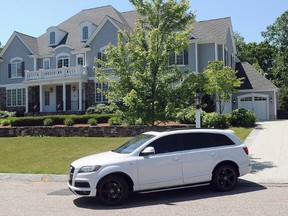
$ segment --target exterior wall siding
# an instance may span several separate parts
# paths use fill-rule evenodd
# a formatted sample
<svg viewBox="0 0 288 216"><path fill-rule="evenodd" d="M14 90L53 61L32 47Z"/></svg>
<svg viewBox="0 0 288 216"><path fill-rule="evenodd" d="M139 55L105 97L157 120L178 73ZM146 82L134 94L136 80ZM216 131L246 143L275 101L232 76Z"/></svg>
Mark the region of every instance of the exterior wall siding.
<svg viewBox="0 0 288 216"><path fill-rule="evenodd" d="M0 75L0 79L1 85L14 84L22 83L24 81L25 77L12 79L8 77L8 65L10 62L10 60L16 57L22 58L25 63L25 70L33 70L34 68L34 59L27 56L31 54L31 51L24 45L20 39L16 36L6 51L3 57L4 61L5 62L0 63L0 71L1 71Z"/></svg>
<svg viewBox="0 0 288 216"><path fill-rule="evenodd" d="M198 44L198 58L199 72L203 72L207 66L209 61L211 61L215 60L215 45L214 43L210 43L208 44Z"/></svg>
<svg viewBox="0 0 288 216"><path fill-rule="evenodd" d="M88 68L88 77L93 78L95 77L95 73L94 69L97 65L96 61L95 63L95 58L97 58L98 54L100 51L100 49L106 46L110 43L114 45L117 45L117 41L118 33L117 35L118 29L109 21L107 21L97 35L93 40L90 45L91 47L91 51L87 53L86 59Z"/></svg>

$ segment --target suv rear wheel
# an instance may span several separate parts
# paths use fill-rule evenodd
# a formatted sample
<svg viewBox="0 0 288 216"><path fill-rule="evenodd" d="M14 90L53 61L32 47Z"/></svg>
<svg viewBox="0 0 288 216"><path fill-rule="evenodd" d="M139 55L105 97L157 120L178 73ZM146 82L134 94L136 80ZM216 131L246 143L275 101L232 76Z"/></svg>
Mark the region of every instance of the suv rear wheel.
<svg viewBox="0 0 288 216"><path fill-rule="evenodd" d="M115 175L110 175L105 177L100 181L100 182L97 188L97 197L103 204L110 205L117 205L123 202L128 196L129 192L129 188L127 182L122 177Z"/></svg>
<svg viewBox="0 0 288 216"><path fill-rule="evenodd" d="M236 185L237 183L238 177L237 170L232 166L228 164L218 167L213 173L212 180L212 182L211 183L214 188L219 191L223 191L223 192L232 190Z"/></svg>

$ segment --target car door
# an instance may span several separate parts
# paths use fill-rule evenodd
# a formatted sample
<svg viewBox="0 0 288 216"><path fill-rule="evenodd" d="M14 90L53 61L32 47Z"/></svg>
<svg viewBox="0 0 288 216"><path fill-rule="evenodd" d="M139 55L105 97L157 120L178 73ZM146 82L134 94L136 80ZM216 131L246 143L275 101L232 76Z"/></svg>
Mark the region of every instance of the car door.
<svg viewBox="0 0 288 216"><path fill-rule="evenodd" d="M182 139L184 151L183 152L183 176L185 184L189 184L202 182L206 182L211 180L212 171L214 167L220 160L219 153L217 147L215 147L210 133L187 133L182 135Z"/></svg>
<svg viewBox="0 0 288 216"><path fill-rule="evenodd" d="M179 150L179 139L177 134L162 137L154 141L146 147L153 147L155 150L155 154L147 156L139 156L138 163L138 172L140 189L143 190L159 188L174 186L183 184L182 165L182 156Z"/></svg>

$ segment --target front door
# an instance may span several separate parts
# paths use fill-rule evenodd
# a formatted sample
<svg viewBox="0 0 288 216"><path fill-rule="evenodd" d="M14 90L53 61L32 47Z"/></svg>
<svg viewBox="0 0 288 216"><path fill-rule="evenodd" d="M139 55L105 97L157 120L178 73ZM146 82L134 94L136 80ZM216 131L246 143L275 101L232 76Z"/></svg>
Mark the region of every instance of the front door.
<svg viewBox="0 0 288 216"><path fill-rule="evenodd" d="M66 85L66 109L67 111L71 111L71 85Z"/></svg>
<svg viewBox="0 0 288 216"><path fill-rule="evenodd" d="M57 112L62 111L63 111L63 86L56 86L56 108Z"/></svg>
<svg viewBox="0 0 288 216"><path fill-rule="evenodd" d="M36 113L34 112L39 112L40 108L40 91L39 93L40 89L39 86L35 86L33 87L29 87L29 95L28 102L29 100L29 105L28 109L30 113L31 112Z"/></svg>

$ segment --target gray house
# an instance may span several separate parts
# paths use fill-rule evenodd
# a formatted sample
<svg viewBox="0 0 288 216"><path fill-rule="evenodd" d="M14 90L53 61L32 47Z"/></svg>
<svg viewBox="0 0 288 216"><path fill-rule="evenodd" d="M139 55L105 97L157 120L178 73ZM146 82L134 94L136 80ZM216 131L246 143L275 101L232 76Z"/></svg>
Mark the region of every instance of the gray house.
<svg viewBox="0 0 288 216"><path fill-rule="evenodd" d="M102 7L84 10L75 15L57 26L49 27L44 34L37 38L20 33L14 32L0 54L0 109L13 110L22 107L28 112L54 113L59 111L68 112L78 112L85 111L91 104L107 102L102 92L97 92L97 89L106 89L107 85L97 83L94 70L97 65L95 58L103 58L103 53L108 43L117 44L117 31L131 31L134 27L138 16L135 11L121 13L111 6ZM191 37L189 49L169 59L171 64L176 64L183 69L189 69L195 73L202 72L210 60L222 60L225 64L241 72L237 73L246 78L238 93L234 95L228 103L225 110L229 112L239 107L247 108L253 110L261 120L276 119L277 99L277 88L269 81L262 76L249 64L237 62L235 45L232 26L230 17L220 19L196 22Z"/></svg>

